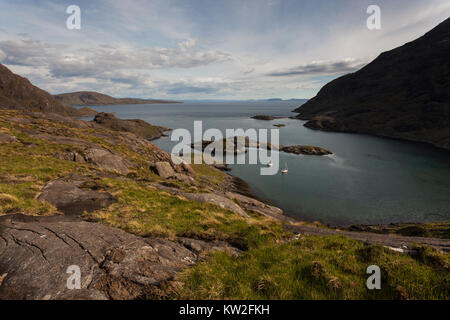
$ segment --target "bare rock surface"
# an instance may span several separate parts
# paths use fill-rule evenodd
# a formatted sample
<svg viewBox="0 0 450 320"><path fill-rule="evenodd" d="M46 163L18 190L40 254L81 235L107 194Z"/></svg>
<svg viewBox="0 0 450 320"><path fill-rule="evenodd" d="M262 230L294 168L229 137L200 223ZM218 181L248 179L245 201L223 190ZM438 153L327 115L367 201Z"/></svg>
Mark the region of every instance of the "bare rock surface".
<svg viewBox="0 0 450 320"><path fill-rule="evenodd" d="M243 209L247 211L255 212L262 215L279 220L288 222L290 221L294 221L294 219L284 215L282 210L280 208L266 204L253 198L248 197L237 193L230 192L226 192L225 196L232 200L236 200Z"/></svg>
<svg viewBox="0 0 450 320"><path fill-rule="evenodd" d="M228 250L229 246L224 243L207 243L203 241L183 238L180 243L161 238L147 239L132 235L121 230L94 223L76 220L70 217L61 216L45 217L34 217L19 215L0 216L0 299L138 299L152 297L158 293L162 284L173 279L176 273L198 261L209 250ZM71 275L66 273L69 266L79 266L81 273L81 290L67 288L67 281ZM237 249L229 249L238 254Z"/></svg>
<svg viewBox="0 0 450 320"><path fill-rule="evenodd" d="M4 132L0 132L0 144L5 143L15 143L20 141L15 137L9 134Z"/></svg>
<svg viewBox="0 0 450 320"><path fill-rule="evenodd" d="M75 183L58 180L54 180L47 183L42 190L40 195L38 197L39 200L48 202L54 205L57 209L65 214L72 215L79 215L85 211L90 212L106 207L115 202L114 196L106 192L100 192L92 190L87 190L79 188Z"/></svg>
<svg viewBox="0 0 450 320"><path fill-rule="evenodd" d="M332 152L322 147L310 146L294 145L292 146L281 146L280 145L279 150L287 153L291 153L299 155L312 155L319 156L328 155L332 154Z"/></svg>
<svg viewBox="0 0 450 320"><path fill-rule="evenodd" d="M125 174L129 173L129 168L133 165L122 157L110 151L105 149L96 148L92 148L84 151L84 157L87 162L92 163L99 167L101 169L109 171L115 171L120 173Z"/></svg>
<svg viewBox="0 0 450 320"><path fill-rule="evenodd" d="M153 167L153 169L161 178L165 179L176 176L175 175L175 172L170 163L166 161L159 161L158 163L157 161Z"/></svg>
<svg viewBox="0 0 450 320"><path fill-rule="evenodd" d="M227 197L216 194L210 193L182 193L182 196L190 200L196 201L204 203L209 203L214 204L224 209L227 209L236 213L241 216L245 218L249 217L247 213L238 205Z"/></svg>

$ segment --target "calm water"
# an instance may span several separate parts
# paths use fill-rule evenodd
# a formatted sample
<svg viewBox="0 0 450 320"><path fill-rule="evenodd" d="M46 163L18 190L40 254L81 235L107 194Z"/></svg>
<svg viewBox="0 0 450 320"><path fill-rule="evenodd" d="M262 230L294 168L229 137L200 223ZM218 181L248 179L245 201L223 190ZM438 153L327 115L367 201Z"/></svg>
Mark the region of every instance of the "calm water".
<svg viewBox="0 0 450 320"><path fill-rule="evenodd" d="M334 156L316 157L280 153L280 164L288 163L289 175L263 176L259 175L259 165L232 165L232 174L247 181L257 195L267 198L286 211L303 219L331 224L410 222L450 220L450 153L423 145L355 134L331 133L310 130L302 126L303 121L286 119L265 122L251 119L252 115L260 114L292 116L291 110L298 106L298 102L277 102L190 103L166 105L103 106L94 108L99 111L114 112L118 117L126 119L139 118L153 124L165 126L173 129L180 128L193 129L193 120L203 120L203 129L216 128L223 130L227 128L274 128L272 124L283 123L288 126L280 129L280 143L284 145L306 144L324 147L334 152ZM174 143L169 138L163 138L154 142L169 152Z"/></svg>

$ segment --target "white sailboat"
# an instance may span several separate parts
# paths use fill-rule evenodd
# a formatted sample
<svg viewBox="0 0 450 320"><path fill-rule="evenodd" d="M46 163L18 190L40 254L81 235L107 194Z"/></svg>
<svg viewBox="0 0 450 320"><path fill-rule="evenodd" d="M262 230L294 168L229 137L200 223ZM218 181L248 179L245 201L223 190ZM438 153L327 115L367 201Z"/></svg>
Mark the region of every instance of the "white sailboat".
<svg viewBox="0 0 450 320"><path fill-rule="evenodd" d="M286 162L285 164L285 168L281 170L282 175L283 174L287 174L288 172L288 167Z"/></svg>
<svg viewBox="0 0 450 320"><path fill-rule="evenodd" d="M270 161L267 165L267 167L272 167L273 165L272 161L271 163Z"/></svg>

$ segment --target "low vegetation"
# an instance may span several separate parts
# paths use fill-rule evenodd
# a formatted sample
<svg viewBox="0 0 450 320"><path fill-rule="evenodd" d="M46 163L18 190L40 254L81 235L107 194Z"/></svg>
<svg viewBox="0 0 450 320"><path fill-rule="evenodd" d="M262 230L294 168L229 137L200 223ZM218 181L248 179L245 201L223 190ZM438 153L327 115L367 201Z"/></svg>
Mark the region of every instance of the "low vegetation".
<svg viewBox="0 0 450 320"><path fill-rule="evenodd" d="M216 253L207 261L185 271L181 278L185 285L178 298L207 299L380 299L448 299L450 295L450 257L433 249L420 247L415 257L394 252L381 246L366 245L360 242L337 236L320 237L316 236L308 236L301 239L281 244L270 242L248 251L242 257L234 258L226 253ZM367 275L366 270L369 265L378 265L381 269L381 290L368 290L366 286Z"/></svg>
<svg viewBox="0 0 450 320"><path fill-rule="evenodd" d="M93 130L89 128L75 128L63 123L45 119L17 122L9 120L14 117L27 117L16 111L5 111L0 114L0 132L16 137L18 142L0 144L0 214L52 215L61 214L55 207L46 202L38 201L37 197L45 183L54 179L83 177L85 181L80 187L111 193L118 201L108 207L82 215L84 219L109 225L145 237L165 237L176 241L179 236L207 240L222 240L243 251L238 258L226 252L212 253L206 260L182 272L176 280L185 284L170 297L194 299L427 299L448 299L450 286L449 256L425 247L418 247L414 256L400 254L379 246L370 246L343 237L331 236L327 237L309 236L298 239L284 229L282 223L250 212L249 219L215 205L188 200L170 190L179 190L185 192L206 192L223 187L228 177L221 171L207 165L193 165L196 184L189 184L181 181L161 179L150 170L148 162L151 157L162 156L150 146L134 149L124 143L113 143L112 137L119 140L118 133L106 130ZM65 160L54 157L58 152L77 151L82 146L75 144L62 144L39 138L40 134L69 137L96 144L113 151L135 164L134 170L126 174L103 170L91 164ZM366 268L373 264L379 265L382 271L382 289L370 291L366 287Z"/></svg>

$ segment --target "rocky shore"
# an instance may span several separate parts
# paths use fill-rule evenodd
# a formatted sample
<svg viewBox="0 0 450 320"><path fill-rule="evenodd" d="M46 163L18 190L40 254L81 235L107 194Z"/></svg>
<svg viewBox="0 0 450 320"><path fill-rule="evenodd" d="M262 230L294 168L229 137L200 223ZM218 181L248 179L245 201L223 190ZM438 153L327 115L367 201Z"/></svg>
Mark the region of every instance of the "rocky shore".
<svg viewBox="0 0 450 320"><path fill-rule="evenodd" d="M250 140L248 137L237 137L235 138L225 138L221 141L222 145L221 145L223 153L230 152L234 153L235 155L242 154L248 152L248 148L263 148L269 150L276 150L288 153L299 155L312 155L317 156L330 155L334 153L322 147L310 146L299 145L285 146L281 145L277 146L270 143L260 143L257 141ZM201 143L198 143L199 150L204 151L209 145L212 151L213 148L220 148L219 142L213 141L208 141L202 140ZM196 148L198 144L193 143L190 148ZM214 150L212 155L214 156Z"/></svg>

